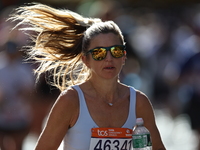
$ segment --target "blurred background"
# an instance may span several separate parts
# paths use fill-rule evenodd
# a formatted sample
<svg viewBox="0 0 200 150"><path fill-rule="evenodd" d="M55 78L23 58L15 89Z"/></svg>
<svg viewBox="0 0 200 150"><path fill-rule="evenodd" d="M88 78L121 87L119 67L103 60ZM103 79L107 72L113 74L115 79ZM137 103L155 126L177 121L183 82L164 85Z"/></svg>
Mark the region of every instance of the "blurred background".
<svg viewBox="0 0 200 150"><path fill-rule="evenodd" d="M33 2L43 3L57 8L68 9L75 11L85 16L94 17L99 17L105 20L113 20L119 25L125 37L128 56L120 77L123 83L133 86L147 94L151 101L155 110L156 120L162 138L167 150L200 150L199 146L200 124L200 3L196 0L166 0L162 1L158 0L37 0ZM44 124L46 116L59 93L57 89L46 84L45 78L43 75L36 85L33 73L36 64L24 63L23 60L26 56L20 49L25 45L29 45L29 40L27 36L21 32L16 30L10 31L14 24L5 21L14 8L34 1L28 0L1 0L0 3L0 144L1 150L29 150L33 148Z"/></svg>

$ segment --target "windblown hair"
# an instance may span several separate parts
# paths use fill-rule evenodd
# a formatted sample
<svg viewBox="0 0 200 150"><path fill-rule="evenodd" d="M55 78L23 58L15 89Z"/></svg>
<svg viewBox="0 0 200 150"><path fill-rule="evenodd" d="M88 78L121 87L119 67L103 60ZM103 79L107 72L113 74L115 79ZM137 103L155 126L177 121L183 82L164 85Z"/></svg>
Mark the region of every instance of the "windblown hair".
<svg viewBox="0 0 200 150"><path fill-rule="evenodd" d="M76 13L69 10L61 9L55 9L46 5L35 3L29 6L24 6L17 8L15 13L10 17L10 20L20 22L15 26L25 25L20 30L27 31L32 31L37 34L34 35L29 35L34 44L33 46L26 46L25 48L28 56L27 60L33 60L37 63L39 63L38 67L35 71L38 80L42 73L50 72L47 75L51 74L54 80L49 83L63 91L69 86L81 83L88 79L90 75L90 71L82 61L81 56L86 52L92 38L100 33L107 33L111 32L119 36L123 44L123 37L120 30L116 24L111 21L103 22L99 19L95 18L86 18Z"/></svg>

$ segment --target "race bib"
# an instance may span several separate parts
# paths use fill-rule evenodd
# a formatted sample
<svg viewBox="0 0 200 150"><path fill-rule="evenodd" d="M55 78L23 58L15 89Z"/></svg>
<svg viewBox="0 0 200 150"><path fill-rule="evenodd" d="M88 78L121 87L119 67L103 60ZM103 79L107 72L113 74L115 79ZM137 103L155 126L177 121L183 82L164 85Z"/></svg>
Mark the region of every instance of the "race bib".
<svg viewBox="0 0 200 150"><path fill-rule="evenodd" d="M132 146L132 130L127 128L92 128L91 130L92 134L91 133L90 149L88 150L131 150Z"/></svg>

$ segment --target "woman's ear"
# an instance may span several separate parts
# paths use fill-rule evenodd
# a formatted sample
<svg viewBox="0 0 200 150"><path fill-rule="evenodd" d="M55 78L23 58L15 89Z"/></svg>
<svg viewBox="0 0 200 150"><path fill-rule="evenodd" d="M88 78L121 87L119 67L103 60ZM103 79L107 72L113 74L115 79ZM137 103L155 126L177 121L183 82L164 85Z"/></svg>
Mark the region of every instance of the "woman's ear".
<svg viewBox="0 0 200 150"><path fill-rule="evenodd" d="M87 56L83 55L82 58L83 63L89 68L90 68L88 61Z"/></svg>

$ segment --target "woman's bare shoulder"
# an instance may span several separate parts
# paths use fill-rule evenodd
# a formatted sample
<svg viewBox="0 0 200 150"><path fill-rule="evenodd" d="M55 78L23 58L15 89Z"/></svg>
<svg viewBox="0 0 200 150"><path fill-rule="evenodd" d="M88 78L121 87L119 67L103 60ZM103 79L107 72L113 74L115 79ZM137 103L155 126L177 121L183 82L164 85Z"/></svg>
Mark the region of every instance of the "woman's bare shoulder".
<svg viewBox="0 0 200 150"><path fill-rule="evenodd" d="M136 109L138 117L141 115L143 116L144 115L148 115L152 114L153 110L152 104L148 97L147 96L147 95L142 92L138 90L136 92Z"/></svg>
<svg viewBox="0 0 200 150"><path fill-rule="evenodd" d="M63 99L67 98L68 99L78 98L78 94L76 90L74 88L70 87L68 88L62 92L61 93L58 98Z"/></svg>
<svg viewBox="0 0 200 150"><path fill-rule="evenodd" d="M79 105L78 94L75 89L71 88L68 88L68 89L62 92L57 99L52 108L50 113L54 121L56 120L56 121L61 123L62 122L66 125L70 127L74 125L77 119L79 112ZM64 118L62 117L65 116Z"/></svg>
<svg viewBox="0 0 200 150"><path fill-rule="evenodd" d="M59 107L59 109L68 110L73 110L73 109L78 107L79 106L78 95L77 91L74 89L70 87L71 88L69 88L66 90L62 92L61 93L58 97L54 105L54 107Z"/></svg>
<svg viewBox="0 0 200 150"><path fill-rule="evenodd" d="M149 103L149 99L146 94L141 91L137 90L136 91L136 98L138 103L140 104Z"/></svg>

